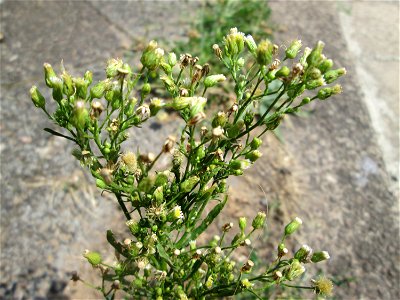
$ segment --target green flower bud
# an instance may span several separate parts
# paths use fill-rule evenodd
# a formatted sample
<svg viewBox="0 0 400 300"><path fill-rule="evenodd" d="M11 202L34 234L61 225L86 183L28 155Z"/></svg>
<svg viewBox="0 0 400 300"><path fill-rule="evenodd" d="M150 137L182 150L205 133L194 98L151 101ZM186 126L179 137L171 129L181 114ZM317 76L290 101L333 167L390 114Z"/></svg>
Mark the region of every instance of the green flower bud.
<svg viewBox="0 0 400 300"><path fill-rule="evenodd" d="M318 99L323 100L327 99L328 98L333 95L335 95L341 93L342 89L340 85L336 85L332 87L323 88L319 90L317 95Z"/></svg>
<svg viewBox="0 0 400 300"><path fill-rule="evenodd" d="M311 260L313 263L317 263L322 261L330 259L330 256L328 252L326 251L319 251L321 252L316 252L312 255Z"/></svg>
<svg viewBox="0 0 400 300"><path fill-rule="evenodd" d="M229 33L223 40L225 48L226 55L230 57L234 57L241 53L243 51L244 45L244 35L242 32L238 32L237 28L231 28Z"/></svg>
<svg viewBox="0 0 400 300"><path fill-rule="evenodd" d="M63 98L63 82L61 78L57 77L55 77L52 82L53 88L52 86L53 90L52 95L53 99L57 101L58 102L62 100Z"/></svg>
<svg viewBox="0 0 400 300"><path fill-rule="evenodd" d="M263 155L262 154L261 152L257 150L254 150L250 152L245 155L245 158L251 160L249 161L254 162Z"/></svg>
<svg viewBox="0 0 400 300"><path fill-rule="evenodd" d="M299 60L299 62L304 68L307 67L308 63L307 65L307 59L310 54L312 50L308 47L306 47L303 52L303 54Z"/></svg>
<svg viewBox="0 0 400 300"><path fill-rule="evenodd" d="M152 188L154 183L153 179L155 178L145 177L140 181L140 182L138 186L138 190L143 192L148 193Z"/></svg>
<svg viewBox="0 0 400 300"><path fill-rule="evenodd" d="M231 169L232 168L234 170L238 170L242 169L242 162L239 160L231 160L229 165Z"/></svg>
<svg viewBox="0 0 400 300"><path fill-rule="evenodd" d="M285 230L285 236L290 235L296 231L300 226L302 224L302 220L300 218L296 217L295 219L290 222L290 223L286 225Z"/></svg>
<svg viewBox="0 0 400 300"><path fill-rule="evenodd" d="M315 47L308 56L307 59L307 64L310 66L317 66L321 63L322 59L322 52L325 44L321 41L319 41L316 45Z"/></svg>
<svg viewBox="0 0 400 300"><path fill-rule="evenodd" d="M243 120L245 124L245 125L249 127L252 123L254 119L254 113L250 111L247 111L244 116L243 119Z"/></svg>
<svg viewBox="0 0 400 300"><path fill-rule="evenodd" d="M266 214L263 212L258 212L257 216L253 219L252 223L252 227L255 229L259 229L263 228L266 220Z"/></svg>
<svg viewBox="0 0 400 300"><path fill-rule="evenodd" d="M320 70L318 68L314 67L310 67L307 72L307 79L312 80L316 80L320 78L321 78L322 75Z"/></svg>
<svg viewBox="0 0 400 300"><path fill-rule="evenodd" d="M252 288L253 284L253 283L250 282L248 278L243 279L241 280L241 284L244 288L248 289Z"/></svg>
<svg viewBox="0 0 400 300"><path fill-rule="evenodd" d="M96 84L90 89L90 94L92 99L101 99L104 95L105 92L108 87L108 82L106 81L101 81Z"/></svg>
<svg viewBox="0 0 400 300"><path fill-rule="evenodd" d="M242 68L244 66L245 62L244 58L242 57L241 57L237 60L237 64L239 68Z"/></svg>
<svg viewBox="0 0 400 300"><path fill-rule="evenodd" d="M284 243L280 243L278 246L278 257L282 257L288 253L288 249L286 248Z"/></svg>
<svg viewBox="0 0 400 300"><path fill-rule="evenodd" d="M172 72L172 68L168 63L162 62L161 61L160 66L167 75L170 75Z"/></svg>
<svg viewBox="0 0 400 300"><path fill-rule="evenodd" d="M130 98L125 106L124 111L125 115L128 117L132 116L133 115L135 111L135 107L137 102L137 99L133 97L131 98Z"/></svg>
<svg viewBox="0 0 400 300"><path fill-rule="evenodd" d="M188 97L188 98L190 102L190 112L192 117L194 117L198 114L203 112L205 106L207 101L207 99L203 97Z"/></svg>
<svg viewBox="0 0 400 300"><path fill-rule="evenodd" d="M193 176L183 181L180 185L181 190L183 193L187 193L191 191L196 185L199 181L201 179L197 176Z"/></svg>
<svg viewBox="0 0 400 300"><path fill-rule="evenodd" d="M311 100L311 98L310 97L306 97L304 98L303 98L300 104L300 106L302 106L308 104Z"/></svg>
<svg viewBox="0 0 400 300"><path fill-rule="evenodd" d="M122 67L121 67L117 69L118 75L123 75L123 76L127 75L132 74L132 71L129 65L130 64L124 63L123 63Z"/></svg>
<svg viewBox="0 0 400 300"><path fill-rule="evenodd" d="M243 173L243 170L239 169L240 170L234 170L233 173L234 176L239 176L243 175L244 171Z"/></svg>
<svg viewBox="0 0 400 300"><path fill-rule="evenodd" d="M167 220L171 222L178 220L182 220L184 217L183 213L181 209L181 206L177 205L171 210L167 216Z"/></svg>
<svg viewBox="0 0 400 300"><path fill-rule="evenodd" d="M158 98L153 98L150 103L149 108L150 108L150 112L151 116L155 116L165 104L163 100Z"/></svg>
<svg viewBox="0 0 400 300"><path fill-rule="evenodd" d="M304 245L295 253L294 258L304 263L309 262L311 258L312 250L308 245Z"/></svg>
<svg viewBox="0 0 400 300"><path fill-rule="evenodd" d="M287 77L290 73L290 69L286 66L284 66L278 70L275 74L276 77Z"/></svg>
<svg viewBox="0 0 400 300"><path fill-rule="evenodd" d="M261 145L262 144L262 140L259 138L255 137L250 144L251 149L254 150L258 149Z"/></svg>
<svg viewBox="0 0 400 300"><path fill-rule="evenodd" d="M126 224L133 235L137 235L135 234L139 233L140 229L139 224L137 221L131 219L126 222Z"/></svg>
<svg viewBox="0 0 400 300"><path fill-rule="evenodd" d="M45 99L36 86L32 86L31 90L30 88L30 93L32 101L36 107L38 107L44 109L45 107Z"/></svg>
<svg viewBox="0 0 400 300"><path fill-rule="evenodd" d="M290 267L284 270L284 274L287 280L291 281L299 277L300 276L305 272L305 268L297 259L293 259L292 263L291 263Z"/></svg>
<svg viewBox="0 0 400 300"><path fill-rule="evenodd" d="M276 69L274 70L270 70L268 71L266 77L267 75L267 78L271 81L275 79L276 77L276 75L275 75L277 71Z"/></svg>
<svg viewBox="0 0 400 300"><path fill-rule="evenodd" d="M174 67L177 63L177 57L175 53L171 52L168 55L168 64L172 67Z"/></svg>
<svg viewBox="0 0 400 300"><path fill-rule="evenodd" d="M244 217L240 217L239 220L239 227L242 233L244 233L244 231L247 225L247 219Z"/></svg>
<svg viewBox="0 0 400 300"><path fill-rule="evenodd" d="M147 47L144 51L140 60L144 67L148 68L151 72L152 71L158 68L158 67L161 62L164 55L164 50L160 48L157 48L158 45L156 41L152 41L151 40Z"/></svg>
<svg viewBox="0 0 400 300"><path fill-rule="evenodd" d="M101 189L105 189L107 188L107 184L102 180L100 179L96 179L96 186Z"/></svg>
<svg viewBox="0 0 400 300"><path fill-rule="evenodd" d="M86 71L84 75L84 79L88 87L92 82L93 76L93 75L91 71Z"/></svg>
<svg viewBox="0 0 400 300"><path fill-rule="evenodd" d="M106 70L105 69L107 78L111 78L117 76L119 73L118 69L120 69L123 67L123 63L121 59L116 59L112 58L107 61Z"/></svg>
<svg viewBox="0 0 400 300"><path fill-rule="evenodd" d="M306 81L306 86L305 86L307 90L312 90L317 88L325 84L324 80L321 76L321 78L313 80L311 80L307 82Z"/></svg>
<svg viewBox="0 0 400 300"><path fill-rule="evenodd" d="M191 102L189 97L177 97L173 99L171 106L176 110L182 110L188 107L190 107L189 106Z"/></svg>
<svg viewBox="0 0 400 300"><path fill-rule="evenodd" d="M163 192L163 188L164 187L160 186L154 191L153 195L155 200L158 205L161 205L162 201L163 203L164 197Z"/></svg>
<svg viewBox="0 0 400 300"><path fill-rule="evenodd" d="M270 64L272 60L273 50L273 44L268 40L264 40L259 44L257 48L256 53L257 62L262 66L264 66Z"/></svg>
<svg viewBox="0 0 400 300"><path fill-rule="evenodd" d="M226 80L226 77L222 74L217 74L215 75L211 75L206 77L204 81L204 86L207 88L215 86L218 83Z"/></svg>
<svg viewBox="0 0 400 300"><path fill-rule="evenodd" d="M293 59L296 57L302 46L302 44L301 40L294 40L291 44L286 50L285 52L286 56L286 58Z"/></svg>
<svg viewBox="0 0 400 300"><path fill-rule="evenodd" d="M339 78L341 76L346 74L346 69L344 68L339 68L339 69L327 71L324 75L324 78L326 83L329 84L333 82Z"/></svg>
<svg viewBox="0 0 400 300"><path fill-rule="evenodd" d="M53 87L53 81L57 78L58 78L53 69L51 65L47 63L44 63L43 68L44 66L45 79L46 85L51 88Z"/></svg>
<svg viewBox="0 0 400 300"><path fill-rule="evenodd" d="M83 130L86 126L89 121L89 113L85 106L85 104L83 101L79 101L75 103L75 105L72 116L71 123L77 128Z"/></svg>
<svg viewBox="0 0 400 300"><path fill-rule="evenodd" d="M321 72L323 74L332 68L333 64L333 61L330 59L326 59L322 61L318 66L318 68Z"/></svg>
<svg viewBox="0 0 400 300"><path fill-rule="evenodd" d="M154 184L156 186L163 186L168 183L168 172L170 171L163 171L165 172L161 172L157 173L157 175Z"/></svg>
<svg viewBox="0 0 400 300"><path fill-rule="evenodd" d="M87 92L87 88L88 86L84 78L73 78L73 82L75 86L76 90L76 94L79 98L84 99L86 99Z"/></svg>
<svg viewBox="0 0 400 300"><path fill-rule="evenodd" d="M239 244L243 241L244 241L244 240L246 236L243 231L242 233L241 231L241 233L236 234L231 242L232 247L233 246Z"/></svg>
<svg viewBox="0 0 400 300"><path fill-rule="evenodd" d="M252 36L251 35L247 35L245 38L245 42L249 50L252 54L255 54L257 49L257 46Z"/></svg>
<svg viewBox="0 0 400 300"><path fill-rule="evenodd" d="M145 98L151 91L151 85L149 83L145 83L144 85L143 83L143 86L141 90L141 94L142 98Z"/></svg>
<svg viewBox="0 0 400 300"><path fill-rule="evenodd" d="M212 121L212 127L215 128L219 126L224 127L227 121L227 117L225 113L223 112L218 112Z"/></svg>
<svg viewBox="0 0 400 300"><path fill-rule="evenodd" d="M175 83L170 77L166 76L161 76L160 78L163 82L166 89L169 93L173 94L177 87L176 87Z"/></svg>
<svg viewBox="0 0 400 300"><path fill-rule="evenodd" d="M61 76L63 80L63 90L64 94L68 96L72 96L75 92L75 91L72 78L71 75L64 71L62 75Z"/></svg>
<svg viewBox="0 0 400 300"><path fill-rule="evenodd" d="M92 266L96 266L100 264L102 261L101 255L99 253L95 252L93 252L86 250L83 256L85 257Z"/></svg>

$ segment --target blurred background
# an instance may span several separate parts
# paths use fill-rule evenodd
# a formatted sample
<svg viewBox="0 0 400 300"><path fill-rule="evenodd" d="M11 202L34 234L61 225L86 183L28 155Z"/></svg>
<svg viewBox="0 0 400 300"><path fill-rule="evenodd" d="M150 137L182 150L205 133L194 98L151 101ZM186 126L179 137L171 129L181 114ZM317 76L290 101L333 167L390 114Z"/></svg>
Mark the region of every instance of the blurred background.
<svg viewBox="0 0 400 300"><path fill-rule="evenodd" d="M82 276L95 282L98 278L84 262L81 254L84 249L105 250L112 260L112 252L105 240L105 230L123 231L121 215L112 199L105 195L101 196L90 178L71 155L72 145L43 131L45 127L55 127L30 103L29 90L34 83L45 92L42 67L45 61L57 67L61 61L72 75L79 75L90 69L94 74L94 82L102 77L106 59L120 56L134 65L138 63L139 53L150 39L156 39L168 50L191 52L204 62L213 58L209 46L218 41L233 24L240 30L258 37L270 37L277 45L288 45L294 38L302 39L303 45L312 46L319 40L326 42L325 53L340 67L346 67L348 73L341 81L344 93L322 104L313 106L306 113L286 119L279 132L265 138L262 159L242 177L230 181L231 200L220 219L221 224L243 216L253 217L259 209L269 209L269 221L265 236L259 236L260 264L272 251L283 225L296 216L301 216L304 225L290 246L292 250L304 243L330 252L331 260L320 267L309 267L309 276L323 272L336 283L334 299L400 299L399 288L400 247L399 232L399 3L395 1L237 1L0 1L1 19L0 38L1 60L0 130L1 174L0 299L94 299L100 296L89 288L69 281L71 271L78 270ZM178 129L173 117L133 132L129 146L146 150L158 149L166 137ZM274 298L299 297L283 291L276 291ZM307 285L308 277L301 279Z"/></svg>

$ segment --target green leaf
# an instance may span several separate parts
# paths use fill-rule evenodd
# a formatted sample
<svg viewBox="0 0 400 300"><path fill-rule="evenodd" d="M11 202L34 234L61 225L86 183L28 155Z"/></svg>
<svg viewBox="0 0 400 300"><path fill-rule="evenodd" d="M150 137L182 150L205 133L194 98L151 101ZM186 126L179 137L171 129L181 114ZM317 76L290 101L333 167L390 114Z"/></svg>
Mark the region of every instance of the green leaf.
<svg viewBox="0 0 400 300"><path fill-rule="evenodd" d="M78 142L75 139L68 136L62 134L49 128L44 128L43 130L50 133L50 134L54 134L53 135L65 138L75 142Z"/></svg>
<svg viewBox="0 0 400 300"><path fill-rule="evenodd" d="M122 244L117 241L114 234L111 230L107 230L107 241L114 247L116 251L122 255L127 258L130 256L128 250L124 248Z"/></svg>
<svg viewBox="0 0 400 300"><path fill-rule="evenodd" d="M225 195L225 199L214 207L204 220L202 221L201 225L196 228L196 229L189 233L187 233L180 239L176 245L178 249L185 247L190 240L196 240L196 238L208 228L208 227L219 214L225 205L227 201L228 197L226 196Z"/></svg>

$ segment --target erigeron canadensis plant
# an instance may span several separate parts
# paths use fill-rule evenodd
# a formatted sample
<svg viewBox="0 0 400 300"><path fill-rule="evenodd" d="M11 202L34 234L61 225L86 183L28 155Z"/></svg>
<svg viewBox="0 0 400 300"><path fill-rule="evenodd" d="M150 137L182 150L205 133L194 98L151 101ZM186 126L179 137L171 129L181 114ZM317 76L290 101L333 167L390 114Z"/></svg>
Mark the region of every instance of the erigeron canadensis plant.
<svg viewBox="0 0 400 300"><path fill-rule="evenodd" d="M244 217L238 220L239 233L229 238L229 232L235 224L228 221L221 229L221 234L201 246L197 241L220 213L228 201L226 180L230 175L239 176L261 157L260 147L264 133L276 128L287 114L294 114L312 101L323 100L341 92L341 86L327 86L345 73L344 68L332 69L333 62L322 54L324 44L319 41L313 49L306 48L301 52L302 42L296 39L283 50L266 39L256 43L252 37L232 28L220 45L213 45L212 50L227 70L226 74L210 74L211 66L198 64L199 59L188 54L181 54L179 61L174 53L166 53L152 40L141 56L142 69L134 70L120 59L109 59L105 70L107 78L92 85L92 73L88 71L82 77L72 77L64 68L59 76L48 63L44 64L45 80L57 105L53 114L47 110L47 102L35 85L30 92L34 105L43 110L50 120L65 129L66 134L47 129L51 133L74 142L77 147L72 153L91 173L100 189L114 194L124 216L130 236L119 239L111 230L107 231L107 240L115 250L115 265L106 264L99 252L87 251L83 255L102 276L101 284L95 287L108 299L113 299L117 293L124 293L132 298L171 299L199 299L224 297L246 292L260 298L259 293L274 286L284 286L309 289L318 293L331 294L332 283L324 277L315 280L308 286L298 286L292 283L305 272L305 266L328 260L330 255L325 251L314 251L306 244L291 254L285 246L285 242L302 224L300 217L290 221L284 229L276 251L276 260L258 267L250 260L240 265L231 256L239 247L250 247L255 232L264 230L267 216L265 212L259 212L250 223ZM129 138L128 129L138 127L156 115L163 108L173 109L179 114L182 126L178 137L169 136L157 154L121 150L123 142ZM207 91L225 80L229 75L235 83L236 100L228 110L206 116ZM161 70L160 80L170 96L164 99L152 98L148 75L157 68ZM255 117L256 103L266 95L274 95L274 100L262 116ZM161 156L168 156L171 164L165 169L157 169L157 162ZM77 273L71 279L83 281ZM205 208L211 209L204 217ZM280 87L271 89L278 82ZM309 96L301 98L305 91Z"/></svg>

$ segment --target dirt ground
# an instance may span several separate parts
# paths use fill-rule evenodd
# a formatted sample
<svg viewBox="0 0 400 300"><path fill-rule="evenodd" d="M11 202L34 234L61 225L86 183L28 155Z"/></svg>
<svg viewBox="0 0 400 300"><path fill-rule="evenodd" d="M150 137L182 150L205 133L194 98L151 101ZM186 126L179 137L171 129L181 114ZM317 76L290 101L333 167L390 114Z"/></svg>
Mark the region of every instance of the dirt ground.
<svg viewBox="0 0 400 300"><path fill-rule="evenodd" d="M319 38L326 43L326 54L348 70L343 86L343 95L313 106L306 116L285 119L281 133L283 140L279 141L272 135L265 138L261 160L242 177L230 180L230 202L218 222L232 221L242 215L252 217L259 210L270 210L268 229L257 243L266 247L275 244L276 233L291 217L300 216L305 224L290 246L292 250L305 242L316 249L327 249L333 258L322 266L324 272L345 283L336 288L335 297L339 299L399 299L399 148L399 36L398 27L399 4L395 2L323 2L273 1L271 5L273 22L279 25L274 37L276 44L286 44L296 37L302 39L304 45L313 45ZM92 181L70 154L73 146L61 139L50 136L41 129L52 126L32 104L28 94L29 89L34 83L44 90L42 63L47 62L57 66L62 58L66 67L72 74L81 74L88 69L93 70L95 79L101 78L105 61L110 57L121 56L137 43L161 36L180 38L187 28L188 16L195 12L197 2L142 1L124 2L75 1L71 2L25 1L1 1L1 93L0 130L1 172L0 299L93 299L99 297L90 288L69 283L69 272L76 270L88 276L92 272L80 255L84 249L102 249L105 245L105 231L110 228L123 234L119 213L112 199L100 196ZM169 134L180 126L172 119L159 126L148 126L135 132L127 147L134 147L139 143L144 150L158 149ZM311 276L322 270L313 267L308 270ZM107 258L112 261L112 250Z"/></svg>

